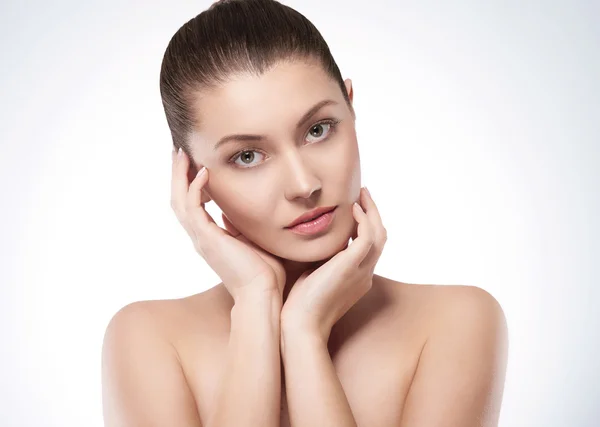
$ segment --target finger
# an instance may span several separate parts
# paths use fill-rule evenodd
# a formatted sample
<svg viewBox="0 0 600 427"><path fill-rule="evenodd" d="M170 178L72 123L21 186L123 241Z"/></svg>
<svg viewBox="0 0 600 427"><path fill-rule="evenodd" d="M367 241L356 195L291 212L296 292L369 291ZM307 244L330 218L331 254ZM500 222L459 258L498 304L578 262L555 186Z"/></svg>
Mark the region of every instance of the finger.
<svg viewBox="0 0 600 427"><path fill-rule="evenodd" d="M176 155L173 156L172 189L171 204L179 221L193 241L196 249L201 249L199 244L207 240L207 233L210 233L210 224L212 223L214 228L220 229L214 222L214 221L199 202L195 196L200 195L203 185L207 182L207 177L196 177L189 185L189 158L185 152L180 148Z"/></svg>
<svg viewBox="0 0 600 427"><path fill-rule="evenodd" d="M364 263L370 263L375 264L382 252L387 239L387 232L384 226L378 209L369 192L365 186L361 191L361 202L365 209L374 233L374 244L371 252L367 257Z"/></svg>
<svg viewBox="0 0 600 427"><path fill-rule="evenodd" d="M372 233L370 233L370 225L365 213L362 209L359 204L353 204L352 207L353 216L355 220L355 230L352 241L341 251L336 254L327 262L318 269L324 274L343 274L348 271L354 271L369 253L373 245Z"/></svg>
<svg viewBox="0 0 600 427"><path fill-rule="evenodd" d="M210 234L217 230L222 230L206 210L201 200L201 193L208 180L208 170L204 167L202 167L190 185L186 199L186 211L190 221L191 221L198 236L204 239L208 239Z"/></svg>
<svg viewBox="0 0 600 427"><path fill-rule="evenodd" d="M366 214L358 203L353 205L353 211L354 217L358 224L357 229L357 238L353 240L346 250L349 261L358 266L365 258L368 254L372 247L374 242L374 236L371 225Z"/></svg>
<svg viewBox="0 0 600 427"><path fill-rule="evenodd" d="M357 239L358 235L358 224L355 220L354 223L351 236L352 240L353 241ZM354 216L356 214L353 214L353 218ZM354 210L354 207L351 208Z"/></svg>
<svg viewBox="0 0 600 427"><path fill-rule="evenodd" d="M190 184L188 192L186 198L186 207L193 208L200 207L204 208L204 204L202 201L201 193L205 185L208 181L208 170L202 166Z"/></svg>
<svg viewBox="0 0 600 427"><path fill-rule="evenodd" d="M363 187L361 190L360 201L361 199L361 204L369 219L374 227L377 237L384 231L384 229L380 213L377 206L371 196L367 188Z"/></svg>

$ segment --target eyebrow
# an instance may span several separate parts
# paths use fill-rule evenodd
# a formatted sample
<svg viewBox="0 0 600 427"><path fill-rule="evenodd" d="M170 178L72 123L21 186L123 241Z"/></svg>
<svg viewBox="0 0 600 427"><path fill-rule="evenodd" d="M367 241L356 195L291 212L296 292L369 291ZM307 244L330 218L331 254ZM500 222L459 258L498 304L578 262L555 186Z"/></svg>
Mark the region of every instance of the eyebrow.
<svg viewBox="0 0 600 427"><path fill-rule="evenodd" d="M222 138L216 143L212 150L216 151L221 145L233 140L244 141L258 141L264 139L264 136L259 135L245 134L232 134L234 135L229 135ZM298 122L296 126L297 129L301 127L315 114L322 108L328 105L335 105L339 103L333 100L327 99L319 102L309 109L301 118Z"/></svg>

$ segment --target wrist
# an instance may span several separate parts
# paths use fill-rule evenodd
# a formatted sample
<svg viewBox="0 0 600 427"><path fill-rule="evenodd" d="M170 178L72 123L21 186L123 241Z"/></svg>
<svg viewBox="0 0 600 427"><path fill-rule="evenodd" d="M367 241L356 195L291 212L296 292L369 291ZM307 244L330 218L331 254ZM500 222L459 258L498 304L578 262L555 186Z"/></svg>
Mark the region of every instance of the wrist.
<svg viewBox="0 0 600 427"><path fill-rule="evenodd" d="M276 284L266 280L264 281L256 282L236 288L234 295L232 292L232 297L235 304L242 303L247 300L253 301L260 300L282 300L281 294Z"/></svg>
<svg viewBox="0 0 600 427"><path fill-rule="evenodd" d="M322 323L310 320L306 318L303 319L296 317L285 316L282 312L280 321L281 327L281 337L282 341L288 341L292 339L296 339L306 341L312 341L321 342L327 344L331 329Z"/></svg>
<svg viewBox="0 0 600 427"><path fill-rule="evenodd" d="M291 326L289 324L286 326L281 325L280 332L280 350L282 359L286 359L286 349L292 352L291 354L297 353L298 351L305 352L312 348L327 348L328 340L328 335L326 336L320 331L311 328Z"/></svg>
<svg viewBox="0 0 600 427"><path fill-rule="evenodd" d="M251 289L238 290L238 291L233 298L234 302L231 312L232 317L237 313L256 312L256 311L267 314L276 319L279 324L280 315L282 306L282 300L281 295L277 290L253 288Z"/></svg>

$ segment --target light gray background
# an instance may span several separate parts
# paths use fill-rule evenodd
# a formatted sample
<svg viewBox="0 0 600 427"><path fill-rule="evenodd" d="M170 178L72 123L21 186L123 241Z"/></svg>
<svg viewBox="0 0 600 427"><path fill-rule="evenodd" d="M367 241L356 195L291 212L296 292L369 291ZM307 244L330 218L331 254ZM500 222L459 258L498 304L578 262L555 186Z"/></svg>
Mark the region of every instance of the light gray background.
<svg viewBox="0 0 600 427"><path fill-rule="evenodd" d="M379 206L390 237L376 272L403 282L476 285L494 295L505 309L510 335L510 355L500 426L505 427L599 426L600 371L598 302L600 189L600 5L591 1L475 1L439 2L298 0L284 2L305 14L322 31L345 77L353 78L364 181ZM113 313L134 300L182 297L205 290L219 281L202 261L170 209L170 138L158 91L159 68L165 47L177 28L210 5L205 1L12 1L0 3L1 60L0 77L1 292L0 297L0 426L101 426L100 352L104 330ZM208 211L217 216L219 210L211 203Z"/></svg>

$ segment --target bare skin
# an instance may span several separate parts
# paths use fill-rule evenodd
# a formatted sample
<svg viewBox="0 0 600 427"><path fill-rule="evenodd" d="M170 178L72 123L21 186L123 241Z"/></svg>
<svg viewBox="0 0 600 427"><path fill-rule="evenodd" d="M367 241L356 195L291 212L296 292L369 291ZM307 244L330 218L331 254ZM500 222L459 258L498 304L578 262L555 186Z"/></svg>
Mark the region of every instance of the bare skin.
<svg viewBox="0 0 600 427"><path fill-rule="evenodd" d="M407 284L374 275L373 287L333 328L328 344L329 352L358 426L497 426L502 397L505 373L507 348L506 329L502 312L495 299L482 289L471 286L446 286ZM202 425L210 410L210 404L226 354L229 331L229 314L234 301L221 283L207 291L182 299L138 302L126 307L128 321L138 323L138 327L174 350L173 369L181 369L182 376L172 379L179 387L178 403L176 411L188 413L189 425ZM289 426L285 388L285 376L282 370L281 427ZM441 343L428 356L425 361L424 347L428 340ZM148 376L163 371L140 359ZM157 345L140 342L140 354L147 354ZM452 360L457 353L462 360ZM173 390L172 386L165 385L165 390ZM476 319L479 328L472 328ZM483 421L477 418L485 413Z"/></svg>
<svg viewBox="0 0 600 427"><path fill-rule="evenodd" d="M373 426L399 426L403 404L417 365L418 359L428 334L430 318L416 310L418 306L409 302L425 298L427 292L434 296L429 287L395 283L377 275L375 282L370 292L343 317L333 328L328 345L328 349L358 425ZM176 347L180 355L185 372L190 371L189 378L203 378L194 368L202 366L204 371L218 372L226 350L226 332L229 321L228 311L232 303L220 284L209 291L178 302L190 307L187 311L190 317L184 324L194 325L215 323L222 326L212 329L204 327L201 332L190 330L177 322L173 324L173 337L179 336ZM213 377L202 383L189 384L199 405L200 414L207 413L209 409L206 405L210 400L217 378ZM212 343L210 354L203 354L196 341L188 339L195 333L208 334ZM282 383L282 398L281 427L289 426L285 389ZM210 319L201 319L200 308L209 304L220 308L209 314Z"/></svg>
<svg viewBox="0 0 600 427"><path fill-rule="evenodd" d="M358 149L353 114L342 97L339 86L316 64L283 63L261 76L242 75L198 98L197 106L203 127L194 134L191 157L173 156L172 206L198 252L223 281L209 290L183 299L135 302L121 309L108 324L103 347L103 406L106 426L289 426L491 427L497 425L506 370L507 334L503 311L492 295L474 286L438 286L401 283L372 274L387 237L375 202L361 186ZM300 214L317 206L338 206L331 230L318 238L302 239L284 227ZM221 208L227 232L216 225L203 208L212 199ZM251 146L246 137L233 144L214 145L227 134L253 134ZM353 99L352 81L345 80L346 92ZM255 156L230 157L237 152Z"/></svg>

